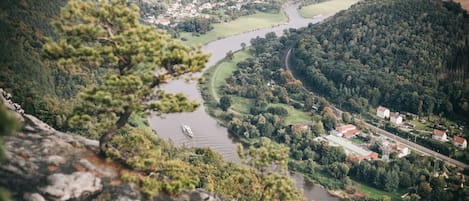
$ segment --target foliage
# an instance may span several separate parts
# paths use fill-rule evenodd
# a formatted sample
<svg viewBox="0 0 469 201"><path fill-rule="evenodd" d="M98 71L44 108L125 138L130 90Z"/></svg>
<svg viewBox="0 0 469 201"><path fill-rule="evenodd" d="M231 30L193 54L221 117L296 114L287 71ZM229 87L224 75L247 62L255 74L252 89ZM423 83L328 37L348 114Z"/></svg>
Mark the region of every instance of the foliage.
<svg viewBox="0 0 469 201"><path fill-rule="evenodd" d="M322 121L325 129L329 131L335 129L335 128L337 124L337 120L335 115L330 107L325 107L322 112Z"/></svg>
<svg viewBox="0 0 469 201"><path fill-rule="evenodd" d="M348 174L349 170L349 168L346 164L338 162L335 162L327 166L327 169L329 173L330 174L334 177L338 179L345 179Z"/></svg>
<svg viewBox="0 0 469 201"><path fill-rule="evenodd" d="M201 17L197 18L188 18L183 21L183 22L178 24L177 27L179 29L186 32L192 32L200 34L204 34L209 31L213 29L213 25L212 27L211 22L209 19L202 18Z"/></svg>
<svg viewBox="0 0 469 201"><path fill-rule="evenodd" d="M332 100L339 105L356 113L360 113L369 103L373 106L385 105L399 111L407 111L418 114L444 114L450 117L465 117L469 116L466 103L469 98L467 82L467 60L457 55L467 54L469 26L469 17L466 12L461 9L452 2L428 1L424 0L410 1L399 0L387 1L368 0L358 3L349 10L339 13L328 22L303 29L294 36L296 44L292 53L294 66L299 75L303 75L302 82Z"/></svg>
<svg viewBox="0 0 469 201"><path fill-rule="evenodd" d="M232 101L230 97L228 96L223 96L220 98L220 102L219 105L223 111L227 111L228 110L232 103Z"/></svg>
<svg viewBox="0 0 469 201"><path fill-rule="evenodd" d="M2 102L0 102L0 142L1 142L1 138L4 136L13 134L15 131L19 129L19 123L15 116L14 116L8 112ZM3 143L0 143L0 160L1 160L3 156L2 145Z"/></svg>
<svg viewBox="0 0 469 201"><path fill-rule="evenodd" d="M16 118L7 112L7 111L5 107L1 101L0 104L0 164L3 159L4 155L3 146L3 138L4 136L13 134L13 132L17 130L19 126L19 124ZM6 201L11 200L10 195L10 193L6 190L2 188L0 188L0 200L4 200Z"/></svg>
<svg viewBox="0 0 469 201"><path fill-rule="evenodd" d="M288 19L285 13L272 13L258 12L258 13L246 16L243 16L236 19L227 23L214 23L213 26L214 28L210 31L202 35L193 34L193 33L182 32L178 34L179 38L187 44L196 45L201 45L222 38L239 34L257 29L270 27L286 22Z"/></svg>
<svg viewBox="0 0 469 201"><path fill-rule="evenodd" d="M249 50L254 57L238 63L238 69L234 71L232 77L226 79L226 83L221 92L226 94L248 98L257 96L256 101L252 101L252 108L249 115L234 116L228 120L227 126L230 133L248 142L254 143L258 141L260 137L267 137L276 142L285 144L290 150L290 169L304 173L309 177L327 187L336 189L345 187L345 182L350 181L349 177L353 179L374 187L376 192L391 195L394 200L396 194L412 189L417 189L419 185L426 186L425 181L431 189L438 184L431 184L431 172L435 170L429 157L423 157L412 155L406 158L394 158L387 163L382 161L357 161L353 158L347 158L343 148L330 146L327 142L315 141L314 137L324 132L324 127L333 128L337 120L331 106L324 98L316 99L304 93L298 95L295 90L287 90L288 83L292 82L293 76L282 69L282 58L288 46L294 44L311 52L303 58L292 58L295 69L305 65L305 62L315 63L327 58L340 60L341 57L334 57L332 53L321 53L322 43L308 43L304 41L310 40L314 41L315 34L322 31L313 26L303 29L285 31L285 35L279 38L272 34L266 35L265 39L259 37L252 40ZM275 118L266 109L269 104L282 101L286 104L296 101L304 106L304 110L315 113L312 119L317 122L313 123L312 127L302 132L297 131L294 126L284 127L278 124L272 124ZM349 95L362 90L367 84L360 85L360 89L342 89L344 93L342 94L332 88L336 83L324 77L318 80L325 82L319 84L310 82L309 77L305 76L305 83L323 94L334 94L333 98L339 95L348 94L341 104L346 108L350 108L353 113L365 112L370 104L380 103L381 90L370 90L374 94L371 99ZM465 190L455 186L462 181L457 173L460 169L450 168L446 170L451 176L446 180L454 186L445 192L449 198ZM343 119L352 122L352 117L349 113L345 113ZM303 71L298 72L294 75L305 75ZM382 200L376 197L365 199L374 200ZM276 116L281 121L285 121L284 117ZM357 76L350 76L351 82ZM323 26L327 27L329 22L325 22ZM331 99L335 102L343 99ZM345 76L342 81L348 82ZM335 41L327 41L329 45ZM318 70L315 75L321 75ZM352 61L349 65L355 65ZM312 58L316 54L320 55Z"/></svg>
<svg viewBox="0 0 469 201"><path fill-rule="evenodd" d="M182 95L172 95L161 92L157 93L157 101L148 105L146 100L152 93L153 88L170 79L178 77L184 74L197 72L202 69L208 58L197 48L185 46L178 41L172 40L168 36L152 27L140 24L138 9L135 5L128 6L126 0L103 0L98 2L92 1L71 1L61 10L61 19L53 23L60 37L58 41L50 40L44 47L44 53L48 59L57 60L59 64L72 71L87 72L100 68L106 69L106 73L98 84L89 86L80 94L78 103L74 109L74 115L70 121L71 126L93 137L100 137L100 148L103 153L112 148L107 144L116 133L127 124L130 116L135 112L153 109L161 113L188 111L194 110L197 104L186 100Z"/></svg>
<svg viewBox="0 0 469 201"><path fill-rule="evenodd" d="M49 22L58 15L60 6L65 4L66 0L25 0L23 1L0 1L0 8L2 12L0 19L0 38L4 39L0 47L0 87L14 95L12 100L21 105L26 112L34 115L47 123L57 129L63 129L63 124L66 120L66 114L70 112L69 106L72 105L70 98L75 96L79 87L88 82L92 75L73 75L59 68L52 62L47 62L41 61L41 49L46 40L46 37L56 37Z"/></svg>
<svg viewBox="0 0 469 201"><path fill-rule="evenodd" d="M243 201L260 200L263 195L266 200L296 200L301 197L300 193L293 189L294 186L287 177L275 174L269 171L260 172L251 168L243 167L235 164L223 162L222 156L208 148L180 148L174 147L171 143L164 141L148 130L137 128L128 128L126 133L115 137L112 141L115 151L112 155L125 164L132 168L132 172L126 171L121 173L121 177L124 181L136 183L147 196L151 197L160 193L173 194L177 194L184 190L191 190L195 188L203 188L231 198ZM273 148L276 154L270 154L272 160L284 161L280 163L275 163L283 167L288 156L288 149L278 145L271 145L269 149L269 154ZM257 152L254 149L252 153Z"/></svg>
<svg viewBox="0 0 469 201"><path fill-rule="evenodd" d="M342 121L347 124L350 123L352 123L352 115L351 117L350 113L346 112L343 112L342 115Z"/></svg>
<svg viewBox="0 0 469 201"><path fill-rule="evenodd" d="M8 201L12 200L11 197L10 193L6 190L4 188L0 188L0 200L4 201Z"/></svg>
<svg viewBox="0 0 469 201"><path fill-rule="evenodd" d="M296 190L294 185L291 180L288 179L287 170L289 151L285 145L278 144L265 137L260 139L259 144L250 147L248 152L246 153L242 150L242 146L238 146L238 152L245 163L257 169L261 174L261 184L262 190L258 192L260 195L258 199L262 201L267 200L304 200L301 193Z"/></svg>

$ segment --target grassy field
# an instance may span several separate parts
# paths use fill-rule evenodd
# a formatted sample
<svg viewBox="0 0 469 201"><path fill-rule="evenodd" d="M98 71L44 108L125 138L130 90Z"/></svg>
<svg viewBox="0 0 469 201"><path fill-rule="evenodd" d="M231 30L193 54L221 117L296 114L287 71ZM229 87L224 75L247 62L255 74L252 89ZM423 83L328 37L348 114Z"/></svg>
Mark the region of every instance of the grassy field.
<svg viewBox="0 0 469 201"><path fill-rule="evenodd" d="M349 8L354 3L358 2L358 0L330 0L332 1L328 1L317 4L313 4L308 6L302 7L299 11L300 15L306 18L310 18L319 15L333 13Z"/></svg>
<svg viewBox="0 0 469 201"><path fill-rule="evenodd" d="M250 114L250 107L254 102L254 100L241 97L237 96L231 96L232 101L232 105L231 108L235 111L245 114Z"/></svg>
<svg viewBox="0 0 469 201"><path fill-rule="evenodd" d="M281 12L277 14L268 13L264 13L260 12L253 15L243 16L231 22L225 23L214 24L214 29L210 31L205 34L198 36L194 36L190 33L184 32L181 33L181 38L185 38L188 40L184 43L191 45L195 45L199 44L202 45L208 42L212 41L229 36L238 34L257 29L263 28L270 27L284 23L288 21L288 19L285 13Z"/></svg>
<svg viewBox="0 0 469 201"><path fill-rule="evenodd" d="M222 60L222 62L218 63L216 69L215 67L214 73L211 79L212 81L211 85L214 87L215 93L218 94L220 93L220 86L222 86L225 82L226 78L230 77L232 75L233 71L237 68L236 64L248 58L252 57L246 50L242 51L239 51L234 54L232 60Z"/></svg>
<svg viewBox="0 0 469 201"><path fill-rule="evenodd" d="M387 196L391 198L392 201L396 201L401 200L400 196L404 194L405 192L401 190L399 190L395 192L388 192L380 190L370 186L354 180L353 182L358 186L361 191L362 191L368 196L372 198L382 198L383 196Z"/></svg>
<svg viewBox="0 0 469 201"><path fill-rule="evenodd" d="M427 129L426 125L422 123L418 120L414 120L410 122L417 127L414 127L418 130L425 130Z"/></svg>
<svg viewBox="0 0 469 201"><path fill-rule="evenodd" d="M358 144L362 144L365 142L357 137L354 137L356 138L352 138L348 140L352 142L353 143Z"/></svg>
<svg viewBox="0 0 469 201"><path fill-rule="evenodd" d="M270 104L266 107L273 107L271 106L278 107L282 107L288 110L288 116L286 119L286 125L291 125L299 123L310 122L311 120L311 116L307 113L300 110L298 110L289 105L279 103L275 104Z"/></svg>
<svg viewBox="0 0 469 201"><path fill-rule="evenodd" d="M219 99L220 87L225 84L226 78L230 77L237 67L236 65L237 63L246 59L252 57L247 50L235 52L232 60L225 59L218 63L214 66L208 69L205 73L206 79L209 84L205 85L210 92L214 99ZM277 103L279 104L269 104L268 107L274 106L281 107L287 109L289 114L285 121L287 125L306 122L311 121L311 116L307 113L296 109L291 106L284 104ZM230 96L232 100L232 104L231 109L237 112L244 114L249 114L250 110L250 106L253 104L254 100L237 96Z"/></svg>

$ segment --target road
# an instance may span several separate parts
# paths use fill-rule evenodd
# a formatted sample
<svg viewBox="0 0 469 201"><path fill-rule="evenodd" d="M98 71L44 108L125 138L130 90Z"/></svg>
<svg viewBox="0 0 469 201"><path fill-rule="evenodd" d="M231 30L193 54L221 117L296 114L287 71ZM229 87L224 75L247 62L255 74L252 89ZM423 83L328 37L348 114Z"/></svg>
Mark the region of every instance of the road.
<svg viewBox="0 0 469 201"><path fill-rule="evenodd" d="M469 165L466 164L439 153L417 144L407 140L382 129L368 123L364 122L364 125L369 129L373 131L377 134L394 140L406 146L410 149L423 154L426 155L434 157L444 161L450 164L463 168L469 168ZM289 62L288 62L292 48L289 48L289 49L285 55L285 68L288 72L289 70ZM334 106L331 105L335 111L341 113L344 112ZM302 85L304 91L311 94L315 94L314 93L310 91L303 86Z"/></svg>

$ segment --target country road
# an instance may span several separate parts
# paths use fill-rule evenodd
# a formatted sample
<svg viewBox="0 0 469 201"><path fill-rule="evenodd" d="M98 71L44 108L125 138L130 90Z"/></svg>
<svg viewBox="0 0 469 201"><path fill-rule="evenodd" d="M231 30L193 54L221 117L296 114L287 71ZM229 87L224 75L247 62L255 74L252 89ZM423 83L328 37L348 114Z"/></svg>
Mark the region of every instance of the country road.
<svg viewBox="0 0 469 201"><path fill-rule="evenodd" d="M466 164L461 162L439 153L417 144L400 137L382 129L368 123L364 122L364 125L369 129L373 131L377 134L394 140L406 146L410 149L423 154L426 155L434 157L444 161L450 164L463 168L469 168L469 165ZM292 48L289 48L286 54L285 55L285 69L286 71L290 71L289 64L289 60ZM314 95L314 93L310 91L304 86L302 86L303 90L306 92ZM335 111L341 113L344 112L334 106L331 105Z"/></svg>

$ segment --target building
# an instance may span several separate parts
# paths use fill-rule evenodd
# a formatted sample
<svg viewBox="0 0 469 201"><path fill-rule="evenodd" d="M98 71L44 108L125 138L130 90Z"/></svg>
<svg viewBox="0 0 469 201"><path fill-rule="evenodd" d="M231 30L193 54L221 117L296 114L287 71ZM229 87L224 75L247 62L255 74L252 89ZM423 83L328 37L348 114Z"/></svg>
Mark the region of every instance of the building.
<svg viewBox="0 0 469 201"><path fill-rule="evenodd" d="M338 136L340 136L348 139L354 137L359 134L360 134L360 130L357 129L357 127L351 124L346 124L348 125L343 125L335 128L337 132L333 132Z"/></svg>
<svg viewBox="0 0 469 201"><path fill-rule="evenodd" d="M386 140L382 141L383 159L388 159L390 153L394 153L397 154L397 157L400 158L407 156L410 152L409 148L405 146L401 145L397 143L395 144L390 142Z"/></svg>
<svg viewBox="0 0 469 201"><path fill-rule="evenodd" d="M448 141L446 132L445 131L437 130L439 129L434 129L433 132L432 138L440 141Z"/></svg>
<svg viewBox="0 0 469 201"><path fill-rule="evenodd" d="M378 153L372 152L368 155L365 155L359 156L356 158L360 161L365 159L368 160L378 160L379 158L379 157Z"/></svg>
<svg viewBox="0 0 469 201"><path fill-rule="evenodd" d="M467 140L464 138L458 136L454 136L453 139L453 144L458 147L462 149L466 149L467 147Z"/></svg>
<svg viewBox="0 0 469 201"><path fill-rule="evenodd" d="M406 156L411 153L410 152L409 148L398 144L396 144L395 147L394 146L396 153L397 151L397 155L400 159L401 158Z"/></svg>
<svg viewBox="0 0 469 201"><path fill-rule="evenodd" d="M158 24L164 25L166 26L170 24L171 22L170 18L168 17L160 17L162 18L158 18L156 22Z"/></svg>
<svg viewBox="0 0 469 201"><path fill-rule="evenodd" d="M377 109L377 116L384 119L387 118L391 117L390 116L390 110L384 107L380 106Z"/></svg>
<svg viewBox="0 0 469 201"><path fill-rule="evenodd" d="M402 115L397 112L393 113L391 113L390 116L390 121L395 124L397 125L402 124L403 120L403 119Z"/></svg>
<svg viewBox="0 0 469 201"><path fill-rule="evenodd" d="M343 147L345 151L348 156L354 156L359 160L367 159L368 160L377 160L378 158L378 154L374 152L367 150L364 149L343 138L333 135L328 135L324 137L329 143L329 145L334 146L339 146Z"/></svg>

